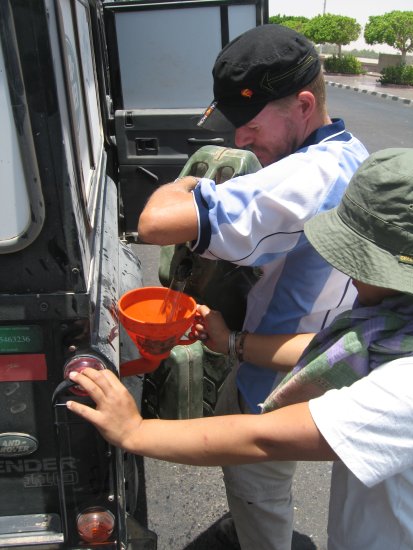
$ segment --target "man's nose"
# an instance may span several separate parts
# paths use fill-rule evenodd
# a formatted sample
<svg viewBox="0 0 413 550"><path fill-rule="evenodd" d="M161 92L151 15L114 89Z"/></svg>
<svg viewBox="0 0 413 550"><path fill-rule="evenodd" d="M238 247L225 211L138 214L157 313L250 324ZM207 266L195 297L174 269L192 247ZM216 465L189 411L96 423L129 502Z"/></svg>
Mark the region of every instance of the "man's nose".
<svg viewBox="0 0 413 550"><path fill-rule="evenodd" d="M246 127L244 126L240 126L242 127L236 129L234 139L236 147L240 148L244 148L250 145L251 145L251 137L250 133Z"/></svg>

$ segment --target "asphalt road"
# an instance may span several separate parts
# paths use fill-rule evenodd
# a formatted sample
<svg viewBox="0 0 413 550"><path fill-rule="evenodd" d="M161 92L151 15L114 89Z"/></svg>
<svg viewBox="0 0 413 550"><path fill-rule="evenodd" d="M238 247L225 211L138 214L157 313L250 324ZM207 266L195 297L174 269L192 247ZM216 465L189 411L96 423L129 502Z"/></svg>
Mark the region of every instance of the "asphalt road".
<svg viewBox="0 0 413 550"><path fill-rule="evenodd" d="M327 86L327 99L330 116L343 118L348 129L360 139L371 153L387 147L413 147L413 105L390 99L366 94L350 89L332 87Z"/></svg>
<svg viewBox="0 0 413 550"><path fill-rule="evenodd" d="M158 550L224 550L214 538L214 525L228 511L220 468L197 468L164 463L156 460L144 459L144 475L147 498L145 513L148 519L148 527L158 534ZM344 118L348 129L363 141L370 152L389 147L411 147L413 143L413 105L347 89L328 86L327 91L330 116ZM299 463L294 484L295 528L293 550L326 550L326 526L331 463ZM157 276L159 249L153 246L137 245L136 250L143 264L145 285L159 284Z"/></svg>

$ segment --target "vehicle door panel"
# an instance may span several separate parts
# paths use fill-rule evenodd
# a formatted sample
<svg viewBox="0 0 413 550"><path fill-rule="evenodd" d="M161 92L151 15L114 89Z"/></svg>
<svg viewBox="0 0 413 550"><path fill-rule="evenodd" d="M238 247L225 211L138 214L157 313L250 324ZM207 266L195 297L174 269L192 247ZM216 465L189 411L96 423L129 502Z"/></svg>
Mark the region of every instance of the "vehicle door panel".
<svg viewBox="0 0 413 550"><path fill-rule="evenodd" d="M190 157L198 148L208 144L234 147L234 130L217 133L200 128L196 125L202 113L212 100L212 66L221 48L239 34L265 20L265 4L262 0L212 1L201 0L185 2L152 0L148 2L104 2L104 10L114 112L114 131L118 154L121 203L123 207L125 233L136 232L139 215L148 197L160 185L174 180Z"/></svg>

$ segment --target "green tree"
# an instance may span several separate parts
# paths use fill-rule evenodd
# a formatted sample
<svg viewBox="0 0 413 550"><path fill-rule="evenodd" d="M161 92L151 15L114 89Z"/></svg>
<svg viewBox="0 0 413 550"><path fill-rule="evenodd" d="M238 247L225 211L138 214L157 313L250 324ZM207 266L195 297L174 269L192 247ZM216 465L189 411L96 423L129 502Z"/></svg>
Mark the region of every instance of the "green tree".
<svg viewBox="0 0 413 550"><path fill-rule="evenodd" d="M297 16L281 15L279 14L274 16L269 17L269 23L278 24L286 26L300 33L305 34L305 27L309 20L309 19L303 16Z"/></svg>
<svg viewBox="0 0 413 550"><path fill-rule="evenodd" d="M326 43L338 45L338 55L341 59L341 49L343 45L346 45L355 40L359 37L361 30L361 26L357 23L356 19L350 17L332 14L323 14L315 17L309 20L305 27L305 35L316 44L324 44Z"/></svg>
<svg viewBox="0 0 413 550"><path fill-rule="evenodd" d="M364 30L364 38L367 44L371 45L378 44L386 44L400 51L402 57L401 62L405 64L407 52L413 52L413 11L393 11L382 15L376 16L370 16Z"/></svg>

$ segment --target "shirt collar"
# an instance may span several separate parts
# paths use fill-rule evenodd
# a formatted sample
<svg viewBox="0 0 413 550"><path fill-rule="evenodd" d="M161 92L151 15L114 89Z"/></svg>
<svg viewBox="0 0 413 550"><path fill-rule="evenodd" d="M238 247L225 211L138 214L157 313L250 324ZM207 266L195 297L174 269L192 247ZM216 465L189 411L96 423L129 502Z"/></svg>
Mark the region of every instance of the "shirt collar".
<svg viewBox="0 0 413 550"><path fill-rule="evenodd" d="M321 127L317 129L309 135L303 143L298 149L299 150L312 145L326 141L334 140L347 141L351 138L351 134L346 131L344 121L338 118L334 118L336 119L332 119L332 123Z"/></svg>

